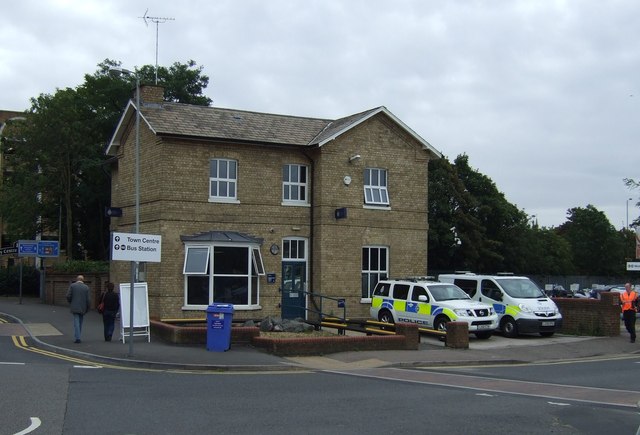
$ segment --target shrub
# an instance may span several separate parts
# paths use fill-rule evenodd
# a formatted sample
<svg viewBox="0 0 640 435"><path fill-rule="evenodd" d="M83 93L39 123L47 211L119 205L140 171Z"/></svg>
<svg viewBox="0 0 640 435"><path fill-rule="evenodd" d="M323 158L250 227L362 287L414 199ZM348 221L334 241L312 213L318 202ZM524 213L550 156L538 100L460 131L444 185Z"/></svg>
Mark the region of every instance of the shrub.
<svg viewBox="0 0 640 435"><path fill-rule="evenodd" d="M51 268L53 272L66 273L72 274L79 273L102 272L109 272L109 261L92 261L70 260L63 263L56 263L52 264Z"/></svg>

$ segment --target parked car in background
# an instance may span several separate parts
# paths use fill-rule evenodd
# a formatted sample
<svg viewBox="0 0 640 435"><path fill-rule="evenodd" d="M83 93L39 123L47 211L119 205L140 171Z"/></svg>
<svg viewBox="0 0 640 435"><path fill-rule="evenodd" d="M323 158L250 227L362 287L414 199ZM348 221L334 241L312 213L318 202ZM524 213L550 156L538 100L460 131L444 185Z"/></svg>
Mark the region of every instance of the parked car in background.
<svg viewBox="0 0 640 435"><path fill-rule="evenodd" d="M557 284L555 284L546 286L544 291L547 296L552 297L573 297L574 295L571 291L567 290L561 285Z"/></svg>
<svg viewBox="0 0 640 435"><path fill-rule="evenodd" d="M612 285L600 286L592 288L590 292L590 297L596 299L600 299L600 294L604 292L612 292L621 293L625 291L624 284L615 284L617 285Z"/></svg>

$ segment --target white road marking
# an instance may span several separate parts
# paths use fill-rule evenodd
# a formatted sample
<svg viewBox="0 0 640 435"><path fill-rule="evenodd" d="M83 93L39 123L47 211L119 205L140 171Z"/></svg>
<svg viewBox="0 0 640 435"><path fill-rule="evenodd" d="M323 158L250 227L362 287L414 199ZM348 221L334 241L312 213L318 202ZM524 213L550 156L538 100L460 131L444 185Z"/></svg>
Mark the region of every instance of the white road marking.
<svg viewBox="0 0 640 435"><path fill-rule="evenodd" d="M565 403L555 402L548 401L548 404L558 406L572 406L568 403Z"/></svg>
<svg viewBox="0 0 640 435"><path fill-rule="evenodd" d="M496 397L496 395L485 393L476 393L477 396L494 397Z"/></svg>
<svg viewBox="0 0 640 435"><path fill-rule="evenodd" d="M21 362L0 362L0 365L25 365L25 363Z"/></svg>
<svg viewBox="0 0 640 435"><path fill-rule="evenodd" d="M103 368L100 366L95 366L77 365L72 366L75 368L86 369L94 369Z"/></svg>
<svg viewBox="0 0 640 435"><path fill-rule="evenodd" d="M39 418L35 417L30 417L31 423L29 427L13 435L24 435L34 431L35 430L41 426L41 421Z"/></svg>

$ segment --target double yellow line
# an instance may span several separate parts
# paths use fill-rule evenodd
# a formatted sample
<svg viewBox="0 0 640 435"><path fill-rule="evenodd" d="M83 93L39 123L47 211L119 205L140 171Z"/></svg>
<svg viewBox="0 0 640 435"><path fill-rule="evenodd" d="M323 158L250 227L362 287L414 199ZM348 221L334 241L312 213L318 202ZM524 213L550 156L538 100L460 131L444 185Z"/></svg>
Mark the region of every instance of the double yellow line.
<svg viewBox="0 0 640 435"><path fill-rule="evenodd" d="M123 369L124 367L113 365L101 364L82 359L75 357L57 353L31 346L27 342L24 336L20 335L12 335L11 337L15 346L23 350L58 359L67 361L85 366L96 368L114 368ZM5 319L0 317L0 323L8 324L9 322Z"/></svg>
<svg viewBox="0 0 640 435"><path fill-rule="evenodd" d="M75 363L89 366L94 367L105 367L104 365L61 354L45 350L30 346L27 343L24 336L16 336L12 336L12 340L15 346L21 349L35 353Z"/></svg>

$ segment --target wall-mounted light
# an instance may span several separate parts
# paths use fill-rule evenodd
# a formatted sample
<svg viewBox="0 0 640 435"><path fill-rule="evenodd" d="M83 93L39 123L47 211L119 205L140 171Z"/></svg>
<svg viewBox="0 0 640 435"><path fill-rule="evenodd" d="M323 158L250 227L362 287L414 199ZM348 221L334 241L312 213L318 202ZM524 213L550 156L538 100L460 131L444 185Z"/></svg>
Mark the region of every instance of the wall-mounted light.
<svg viewBox="0 0 640 435"><path fill-rule="evenodd" d="M352 155L349 159L350 164L351 163L355 161L357 161L361 159L361 156L358 154L354 154L356 155Z"/></svg>

